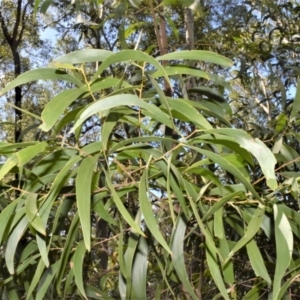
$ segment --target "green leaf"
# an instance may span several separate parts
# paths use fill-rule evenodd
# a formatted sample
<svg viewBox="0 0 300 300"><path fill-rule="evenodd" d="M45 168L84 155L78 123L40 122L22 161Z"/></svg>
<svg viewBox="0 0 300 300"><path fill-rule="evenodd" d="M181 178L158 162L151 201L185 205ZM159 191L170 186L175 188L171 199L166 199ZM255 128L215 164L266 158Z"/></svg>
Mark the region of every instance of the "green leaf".
<svg viewBox="0 0 300 300"><path fill-rule="evenodd" d="M99 75L108 67L113 64L121 62L130 61L146 62L153 65L156 69L161 71L166 80L170 83L168 76L164 69L157 60L156 60L151 56L141 51L135 50L123 50L110 56L105 60L103 62L100 66L98 70L94 75L94 79L98 78Z"/></svg>
<svg viewBox="0 0 300 300"><path fill-rule="evenodd" d="M0 227L0 245L2 245L6 229L8 226L10 219L11 216L14 211L16 206L18 203L18 201L16 200L12 202L3 209L0 214L0 224L2 224Z"/></svg>
<svg viewBox="0 0 300 300"><path fill-rule="evenodd" d="M35 270L34 275L31 281L30 286L27 292L26 296L26 300L32 299L31 298L31 296L36 286L40 281L45 267L44 263L42 259L40 259L38 264Z"/></svg>
<svg viewBox="0 0 300 300"><path fill-rule="evenodd" d="M50 263L49 264L48 252L46 240L46 237L41 235L37 232L36 235L36 239L39 251L43 261L46 267L48 267Z"/></svg>
<svg viewBox="0 0 300 300"><path fill-rule="evenodd" d="M77 246L74 254L71 261L71 267L72 267L75 278L75 282L78 289L82 296L86 299L88 299L87 297L84 289L83 276L82 270L84 266L83 262L84 260L86 250L86 246L84 242L82 240Z"/></svg>
<svg viewBox="0 0 300 300"><path fill-rule="evenodd" d="M76 196L78 212L79 217L82 228L82 231L85 245L87 250L90 251L91 247L91 204L91 187L93 172L96 165L97 159L98 161L98 156L94 156L92 157L88 157L83 160L78 170L78 173L76 179Z"/></svg>
<svg viewBox="0 0 300 300"><path fill-rule="evenodd" d="M78 119L75 123L70 133L74 132L83 122L93 115L99 112L107 110L115 107L122 106L130 105L134 106L138 106L145 109L149 112L156 117L156 120L172 128L172 122L170 117L159 109L159 108L154 105L149 104L146 102L138 98L137 96L128 94L119 94L121 95L116 95L102 99L87 106Z"/></svg>
<svg viewBox="0 0 300 300"><path fill-rule="evenodd" d="M139 198L141 210L144 216L145 221L148 227L148 228L157 241L161 244L164 249L171 254L173 254L172 253L168 245L162 235L160 231L156 220L153 212L151 203L147 196L148 192L147 186L148 178L147 174L148 170L148 168L146 168L144 172L140 181L139 192Z"/></svg>
<svg viewBox="0 0 300 300"><path fill-rule="evenodd" d="M109 57L115 53L112 52L107 50L99 49L82 49L84 50L79 50L69 53L54 60L53 63L57 62L59 63L78 64L90 62L101 62L105 60Z"/></svg>
<svg viewBox="0 0 300 300"><path fill-rule="evenodd" d="M234 201L238 200L239 196L240 196L244 193L241 191L235 191L237 192L230 193L219 200L211 207L203 217L202 220L204 222L210 218L213 215L222 207L229 201Z"/></svg>
<svg viewBox="0 0 300 300"><path fill-rule="evenodd" d="M274 212L274 216L275 222L274 226L276 245L276 262L275 273L273 281L273 300L277 300L280 292L282 280L288 267L289 267L291 261L293 249L293 235L292 231L291 226L286 216L283 212L280 207L275 204L273 205Z"/></svg>
<svg viewBox="0 0 300 300"><path fill-rule="evenodd" d="M61 80L73 83L79 87L82 86L82 83L67 73L63 71L58 70L51 68L41 68L39 69L31 70L27 72L23 73L14 80L9 83L0 93L0 96L4 94L8 91L16 87L27 83L32 81L43 80L49 80L47 79L56 80Z"/></svg>
<svg viewBox="0 0 300 300"><path fill-rule="evenodd" d="M14 262L15 255L18 244L24 233L28 225L28 220L25 215L22 218L15 227L12 231L9 237L8 237L5 249L5 260L6 266L10 274L14 274L15 273Z"/></svg>
<svg viewBox="0 0 300 300"><path fill-rule="evenodd" d="M290 116L290 121L294 121L293 120L299 112L300 110L300 80L298 80L297 83L297 87L296 94L294 99Z"/></svg>
<svg viewBox="0 0 300 300"><path fill-rule="evenodd" d="M246 244L247 251L250 261L252 267L254 271L256 276L261 276L259 277L263 278L270 286L272 283L271 279L268 273L264 262L261 253L258 248L256 244L255 240L251 240L250 242Z"/></svg>
<svg viewBox="0 0 300 300"><path fill-rule="evenodd" d="M107 209L104 205L101 199L97 199L100 198L100 194L95 194L92 196L92 200L94 204L93 209L99 217L103 219L110 224L117 225L117 224L116 220L112 218Z"/></svg>
<svg viewBox="0 0 300 300"><path fill-rule="evenodd" d="M249 223L245 230L245 235L238 241L230 252L226 259L224 263L224 265L229 261L234 254L248 243L257 233L260 228L264 215L265 207L261 205L259 205L259 206L256 210Z"/></svg>
<svg viewBox="0 0 300 300"><path fill-rule="evenodd" d="M46 235L46 231L44 227L43 223L40 217L39 216L39 211L37 205L37 199L38 195L33 193L30 193L26 198L25 203L25 207L26 215L30 224L32 225L34 229L41 233L42 235Z"/></svg>
<svg viewBox="0 0 300 300"><path fill-rule="evenodd" d="M192 299L197 300L198 298L193 289L188 278L184 258L184 238L187 225L183 218L184 217L178 217L178 220L176 225L173 230L173 235L172 239L171 248L173 254L172 257L172 261L177 274L180 280L186 291L192 298Z"/></svg>
<svg viewBox="0 0 300 300"><path fill-rule="evenodd" d="M244 296L242 300L259 300L259 297L263 288L265 288L266 284L264 281L261 281L253 286L251 290Z"/></svg>
<svg viewBox="0 0 300 300"><path fill-rule="evenodd" d="M70 104L87 91L87 90L86 86L81 88L75 89L69 89L62 92L50 100L45 107L42 113L41 117L43 123L38 127L43 131L47 132L53 127L60 117L65 111L69 106Z"/></svg>
<svg viewBox="0 0 300 300"><path fill-rule="evenodd" d="M215 133L224 134L229 136L233 138L240 146L248 151L256 158L259 163L262 170L267 180L267 183L270 188L274 190L277 188L277 182L274 170L277 161L272 152L263 142L256 138L252 137L245 132L241 130L228 128L222 129L214 129L210 131L205 131L212 134Z"/></svg>
<svg viewBox="0 0 300 300"><path fill-rule="evenodd" d="M184 75L184 74L207 79L208 81L210 78L207 72L202 71L196 68L191 67L183 65L171 65L169 66L165 66L164 69L168 76L180 75ZM163 74L161 71L157 71L150 75L154 78L160 77L164 75Z"/></svg>
<svg viewBox="0 0 300 300"><path fill-rule="evenodd" d="M210 124L203 116L200 112L196 110L193 106L186 102L181 100L182 99L176 99L168 98L169 104L171 108L173 111L173 117L175 117L184 121L188 121L198 126L198 128L203 129L211 129L212 127Z"/></svg>
<svg viewBox="0 0 300 300"><path fill-rule="evenodd" d="M208 267L211 275L214 281L225 300L230 300L229 296L228 296L226 288L220 271L220 267L218 263L217 255L213 248L212 249L208 243L206 246L206 255Z"/></svg>
<svg viewBox="0 0 300 300"><path fill-rule="evenodd" d="M134 259L132 270L132 279L133 285L134 295L136 299L147 299L147 275L148 255L148 251L149 251L147 242L145 238L141 236L140 236Z"/></svg>
<svg viewBox="0 0 300 300"><path fill-rule="evenodd" d="M208 99L217 101L218 102L226 102L225 98L220 94L214 90L210 88L206 87L196 87L189 89L188 92L193 93L195 93L203 95L207 97Z"/></svg>
<svg viewBox="0 0 300 300"><path fill-rule="evenodd" d="M39 282L37 289L36 299L44 299L45 295L52 283L54 276L55 276L58 269L59 263L59 261L57 261L48 268L47 269L44 273Z"/></svg>
<svg viewBox="0 0 300 300"><path fill-rule="evenodd" d="M228 256L230 251L228 243L225 232L223 221L223 207L221 207L214 215L214 231L215 235L219 240L219 247L222 257L226 257ZM233 285L235 281L234 273L233 262L229 261L222 269L224 280L224 281L230 285Z"/></svg>
<svg viewBox="0 0 300 300"><path fill-rule="evenodd" d="M64 276L65 276L66 264L70 256L72 250L75 237L77 235L79 226L79 219L78 214L75 214L70 225L67 237L64 245L63 250L60 256L59 263L59 267L56 276L56 280L55 280L57 292L60 293L61 283Z"/></svg>
<svg viewBox="0 0 300 300"><path fill-rule="evenodd" d="M157 57L156 59L161 61L172 60L190 60L203 61L221 65L228 67L232 66L233 62L229 59L216 53L208 51L200 50L195 50L187 51L189 50L185 50L183 51L178 51L166 54L162 56Z"/></svg>
<svg viewBox="0 0 300 300"><path fill-rule="evenodd" d="M120 213L127 223L139 234L143 236L145 236L145 235L138 225L136 223L132 218L127 210L124 205L118 194L115 190L110 178L112 177L106 172L103 167L103 171L105 172L107 185L110 190L112 194L112 197Z"/></svg>
<svg viewBox="0 0 300 300"><path fill-rule="evenodd" d="M256 191L250 183L244 176L236 167L226 160L226 157L224 158L210 151L209 151L195 147L190 146L191 149L193 149L198 152L203 154L208 158L212 160L213 162L218 164L218 165L238 178L245 186L256 198L260 200L260 197Z"/></svg>

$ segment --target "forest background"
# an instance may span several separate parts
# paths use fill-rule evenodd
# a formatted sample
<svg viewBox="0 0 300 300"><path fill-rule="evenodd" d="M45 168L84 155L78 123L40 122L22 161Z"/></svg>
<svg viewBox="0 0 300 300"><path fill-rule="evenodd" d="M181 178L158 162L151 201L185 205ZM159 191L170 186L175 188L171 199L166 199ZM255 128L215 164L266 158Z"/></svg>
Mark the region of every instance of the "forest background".
<svg viewBox="0 0 300 300"><path fill-rule="evenodd" d="M7 0L0 3L1 124L0 143L1 166L0 173L0 293L4 299L299 299L300 254L299 249L300 230L299 199L300 138L299 131L300 88L298 83L300 43L300 1L278 1L132 0Z"/></svg>

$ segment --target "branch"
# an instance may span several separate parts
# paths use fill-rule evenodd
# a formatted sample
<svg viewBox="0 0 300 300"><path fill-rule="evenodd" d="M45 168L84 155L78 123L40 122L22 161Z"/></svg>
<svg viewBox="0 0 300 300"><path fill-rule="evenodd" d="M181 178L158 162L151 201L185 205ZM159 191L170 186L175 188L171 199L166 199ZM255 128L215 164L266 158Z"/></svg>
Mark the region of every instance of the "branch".
<svg viewBox="0 0 300 300"><path fill-rule="evenodd" d="M11 47L12 42L12 38L9 33L5 22L4 23L4 19L1 11L0 9L0 19L2 31L4 35L5 38Z"/></svg>

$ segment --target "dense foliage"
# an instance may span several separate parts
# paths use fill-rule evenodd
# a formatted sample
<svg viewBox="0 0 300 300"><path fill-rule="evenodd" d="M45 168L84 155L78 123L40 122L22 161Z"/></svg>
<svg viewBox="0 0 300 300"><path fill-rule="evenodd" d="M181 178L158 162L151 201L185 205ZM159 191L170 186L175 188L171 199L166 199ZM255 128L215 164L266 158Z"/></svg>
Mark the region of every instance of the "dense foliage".
<svg viewBox="0 0 300 300"><path fill-rule="evenodd" d="M31 14L28 20L42 20L60 34L57 52L67 52L40 69L23 59L14 79L3 88L0 95L16 95L23 90L30 90L36 110L29 108L26 101L15 103L15 125L22 137L7 133L0 143L0 152L3 163L0 170L0 289L3 299L284 299L296 299L299 289L300 260L299 171L299 127L300 90L297 86L299 69L296 65L299 54L298 37L300 4L296 1L163 1L121 0L112 2L100 0L50 1L39 0L31 1L12 0L8 4L20 9L20 16L27 6ZM17 52L23 55L31 32L25 27L27 31ZM35 119L34 126L28 125L23 119L24 114ZM0 6L3 33L4 17ZM8 54L6 61L16 63Z"/></svg>

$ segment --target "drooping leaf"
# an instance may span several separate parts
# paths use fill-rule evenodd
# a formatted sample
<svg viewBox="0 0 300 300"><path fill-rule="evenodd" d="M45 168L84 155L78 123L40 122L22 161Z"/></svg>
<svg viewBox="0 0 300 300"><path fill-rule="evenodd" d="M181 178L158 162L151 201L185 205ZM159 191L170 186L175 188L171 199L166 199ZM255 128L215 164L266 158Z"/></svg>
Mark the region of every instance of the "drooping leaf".
<svg viewBox="0 0 300 300"><path fill-rule="evenodd" d="M147 242L145 238L141 236L140 236L134 259L132 270L132 279L133 283L134 297L137 299L146 299L147 297L147 277L148 255L148 251L149 251Z"/></svg>
<svg viewBox="0 0 300 300"><path fill-rule="evenodd" d="M82 240L77 246L74 254L71 261L71 268L73 268L73 269L75 280L76 285L80 292L82 296L86 299L88 299L85 292L84 288L83 277L83 271L84 265L83 263L86 250L86 246L84 242Z"/></svg>
<svg viewBox="0 0 300 300"><path fill-rule="evenodd" d="M28 225L28 219L24 215L8 237L5 249L5 260L7 268L10 274L14 274L15 272L15 265L14 263L15 255L17 248L19 242L24 233L24 232Z"/></svg>
<svg viewBox="0 0 300 300"><path fill-rule="evenodd" d="M233 63L231 60L225 57L213 52L201 50L193 50L189 51L185 50L183 51L179 51L166 54L162 56L157 57L156 59L160 61L171 60L190 60L203 61L221 65L228 67L230 67Z"/></svg>
<svg viewBox="0 0 300 300"><path fill-rule="evenodd" d="M153 65L156 69L161 71L166 80L170 83L168 76L164 69L156 59L144 52L136 50L123 50L110 56L105 60L103 62L96 73L94 75L94 79L96 79L105 69L111 65L116 63L128 61L132 61L145 62Z"/></svg>
<svg viewBox="0 0 300 300"><path fill-rule="evenodd" d="M193 289L188 278L188 277L184 260L184 238L187 225L183 218L178 216L178 220L176 225L173 230L173 235L172 239L171 250L173 254L172 257L172 261L177 274L181 281L186 291L192 298L192 299L197 300L198 298Z"/></svg>
<svg viewBox="0 0 300 300"><path fill-rule="evenodd" d="M79 118L75 123L71 131L73 132L87 119L91 116L97 113L116 107L129 105L138 106L145 109L149 112L156 117L156 120L161 122L161 123L165 124L171 128L172 126L172 122L169 116L155 106L148 103L138 98L137 96L128 94L119 94L121 95L116 95L102 99L86 107L82 113Z"/></svg>
<svg viewBox="0 0 300 300"><path fill-rule="evenodd" d="M227 135L231 137L236 140L240 147L244 148L248 151L257 159L264 174L267 180L268 186L274 190L277 188L277 182L274 170L276 162L277 162L273 154L269 148L261 141L259 139L253 138L245 132L241 130L235 129L226 128L222 129L215 129L207 132L212 133L218 133Z"/></svg>
<svg viewBox="0 0 300 300"><path fill-rule="evenodd" d="M37 204L37 194L29 193L25 201L25 205L26 215L30 223L34 228L36 230L42 234L42 235L46 235L46 231L44 227L43 223L39 215Z"/></svg>
<svg viewBox="0 0 300 300"><path fill-rule="evenodd" d="M63 63L74 64L81 64L89 62L94 62L101 61L99 62L106 60L109 56L113 55L113 52L107 50L99 49L82 49L84 50L79 50L69 53L58 58L53 61L53 63L57 62L63 64Z"/></svg>
<svg viewBox="0 0 300 300"><path fill-rule="evenodd" d="M73 83L79 87L82 86L82 83L67 73L63 71L58 70L51 68L43 68L39 69L31 70L22 74L8 84L0 93L0 96L4 94L8 91L16 87L27 83L32 81L43 80L62 80Z"/></svg>
<svg viewBox="0 0 300 300"><path fill-rule="evenodd" d="M87 87L82 87L84 88L72 89L66 90L59 94L53 98L48 102L41 115L43 123L39 126L40 129L46 132L48 132L55 124L63 113L69 106L70 104L87 91Z"/></svg>
<svg viewBox="0 0 300 300"><path fill-rule="evenodd" d="M147 224L148 228L155 238L162 246L167 251L171 254L173 254L172 253L168 245L162 235L160 231L151 206L151 203L147 196L148 192L147 185L148 180L147 177L147 170L148 172L147 168L141 178L139 189L139 198L140 202L141 210L144 216L146 224Z"/></svg>
<svg viewBox="0 0 300 300"><path fill-rule="evenodd" d="M282 280L289 265L292 257L293 247L293 235L292 231L291 226L286 216L278 205L274 204L273 208L274 210L274 218L275 222L274 226L276 245L276 264L275 273L273 281L273 292L272 299L277 300L279 295L282 284Z"/></svg>
<svg viewBox="0 0 300 300"><path fill-rule="evenodd" d="M256 210L248 225L245 229L245 233L243 237L238 241L230 252L224 263L225 264L227 263L236 252L247 244L257 233L260 228L261 223L264 215L265 207L261 205L256 209Z"/></svg>
<svg viewBox="0 0 300 300"><path fill-rule="evenodd" d="M91 247L91 216L90 218L91 210L91 189L92 177L93 173L98 157L93 155L93 157L89 156L84 159L80 165L76 179L76 196L78 212L79 217L82 228L84 243L87 250L90 251Z"/></svg>

